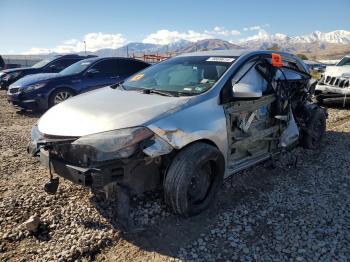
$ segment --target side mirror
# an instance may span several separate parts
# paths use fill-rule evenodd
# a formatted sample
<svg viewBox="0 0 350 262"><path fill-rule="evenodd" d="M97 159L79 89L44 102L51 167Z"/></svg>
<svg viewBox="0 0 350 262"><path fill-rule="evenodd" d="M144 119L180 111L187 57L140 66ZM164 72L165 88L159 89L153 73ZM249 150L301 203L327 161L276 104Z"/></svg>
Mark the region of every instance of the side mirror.
<svg viewBox="0 0 350 262"><path fill-rule="evenodd" d="M262 95L262 91L260 86L258 85L254 85L250 83L244 83L241 82L237 83L232 83L233 96L236 98L240 98L249 99L249 98L253 99L260 98Z"/></svg>
<svg viewBox="0 0 350 262"><path fill-rule="evenodd" d="M97 69L89 69L87 72L87 76L92 77L100 73L99 72Z"/></svg>

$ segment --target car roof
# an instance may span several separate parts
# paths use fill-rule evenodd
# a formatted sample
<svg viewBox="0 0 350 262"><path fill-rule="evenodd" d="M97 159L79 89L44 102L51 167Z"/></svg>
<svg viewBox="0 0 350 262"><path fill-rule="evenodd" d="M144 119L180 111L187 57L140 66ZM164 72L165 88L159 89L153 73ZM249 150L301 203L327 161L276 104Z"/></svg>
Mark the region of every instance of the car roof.
<svg viewBox="0 0 350 262"><path fill-rule="evenodd" d="M122 57L91 57L93 58L89 58L81 60L81 61L90 62L94 62L102 60L109 60L113 59L122 60L128 60L140 62L146 64L150 64L144 61L132 58Z"/></svg>
<svg viewBox="0 0 350 262"><path fill-rule="evenodd" d="M187 53L185 53L178 56L222 56L237 57L248 54L266 54L277 53L282 55L291 56L292 54L284 52L272 50L261 50L241 49L232 49L228 50L218 50L202 51Z"/></svg>

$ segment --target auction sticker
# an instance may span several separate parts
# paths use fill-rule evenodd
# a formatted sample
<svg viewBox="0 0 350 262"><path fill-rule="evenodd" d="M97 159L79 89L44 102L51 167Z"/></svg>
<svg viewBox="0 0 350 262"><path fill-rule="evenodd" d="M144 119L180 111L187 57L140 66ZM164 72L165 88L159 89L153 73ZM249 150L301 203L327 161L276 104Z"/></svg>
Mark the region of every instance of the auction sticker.
<svg viewBox="0 0 350 262"><path fill-rule="evenodd" d="M234 61L235 60L234 58L222 57L211 57L209 58L205 61L215 62L219 62L230 63Z"/></svg>
<svg viewBox="0 0 350 262"><path fill-rule="evenodd" d="M132 81L137 81L143 78L144 74L138 74L134 76L129 80Z"/></svg>

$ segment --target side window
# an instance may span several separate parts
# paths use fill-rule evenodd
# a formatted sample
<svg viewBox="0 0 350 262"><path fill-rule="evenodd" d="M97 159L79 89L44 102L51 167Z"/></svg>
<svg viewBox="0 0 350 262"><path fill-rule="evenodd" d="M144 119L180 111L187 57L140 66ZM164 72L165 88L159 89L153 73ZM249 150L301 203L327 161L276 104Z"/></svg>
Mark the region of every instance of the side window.
<svg viewBox="0 0 350 262"><path fill-rule="evenodd" d="M276 78L277 79L286 80L284 79L291 80L298 80L303 79L303 76L299 73L298 72L291 69L283 68L280 69L282 70L277 70L275 79Z"/></svg>
<svg viewBox="0 0 350 262"><path fill-rule="evenodd" d="M114 75L115 73L115 61L113 60L103 60L92 66L92 69L98 70L100 75Z"/></svg>
<svg viewBox="0 0 350 262"><path fill-rule="evenodd" d="M267 87L267 83L260 73L256 70L255 65L256 65L256 61L254 58L253 60L246 62L237 73L233 76L232 81L233 89L234 93L243 93L250 94L248 93L255 94L261 94L266 91Z"/></svg>
<svg viewBox="0 0 350 262"><path fill-rule="evenodd" d="M66 68L67 67L78 61L78 59L70 59L66 58L68 59L60 59L53 62L48 66L48 70L54 72L59 72Z"/></svg>
<svg viewBox="0 0 350 262"><path fill-rule="evenodd" d="M133 74L147 67L147 64L141 62L130 60L120 60L118 61L117 62L117 66L116 71L117 69L118 73L124 76L128 76Z"/></svg>

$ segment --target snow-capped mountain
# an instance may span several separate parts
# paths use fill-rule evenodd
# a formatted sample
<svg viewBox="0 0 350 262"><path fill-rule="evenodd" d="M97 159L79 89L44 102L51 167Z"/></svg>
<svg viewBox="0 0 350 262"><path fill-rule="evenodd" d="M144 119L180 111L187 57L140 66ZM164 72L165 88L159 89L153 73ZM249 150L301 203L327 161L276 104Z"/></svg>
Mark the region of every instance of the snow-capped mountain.
<svg viewBox="0 0 350 262"><path fill-rule="evenodd" d="M279 46L283 48L290 48L295 45L302 44L315 44L319 43L337 44L350 44L350 31L342 30L338 30L326 33L318 31L316 31L308 35L300 36L290 36L283 34L279 33L273 34L268 34L265 30L261 30L255 35L238 41L238 44L245 47L254 48L265 48L273 44L277 44Z"/></svg>
<svg viewBox="0 0 350 262"><path fill-rule="evenodd" d="M317 42L321 42L337 44L350 44L350 31L342 30L337 30L332 32L324 33L325 32L316 31L308 35L294 37L294 40L300 42L310 43Z"/></svg>

